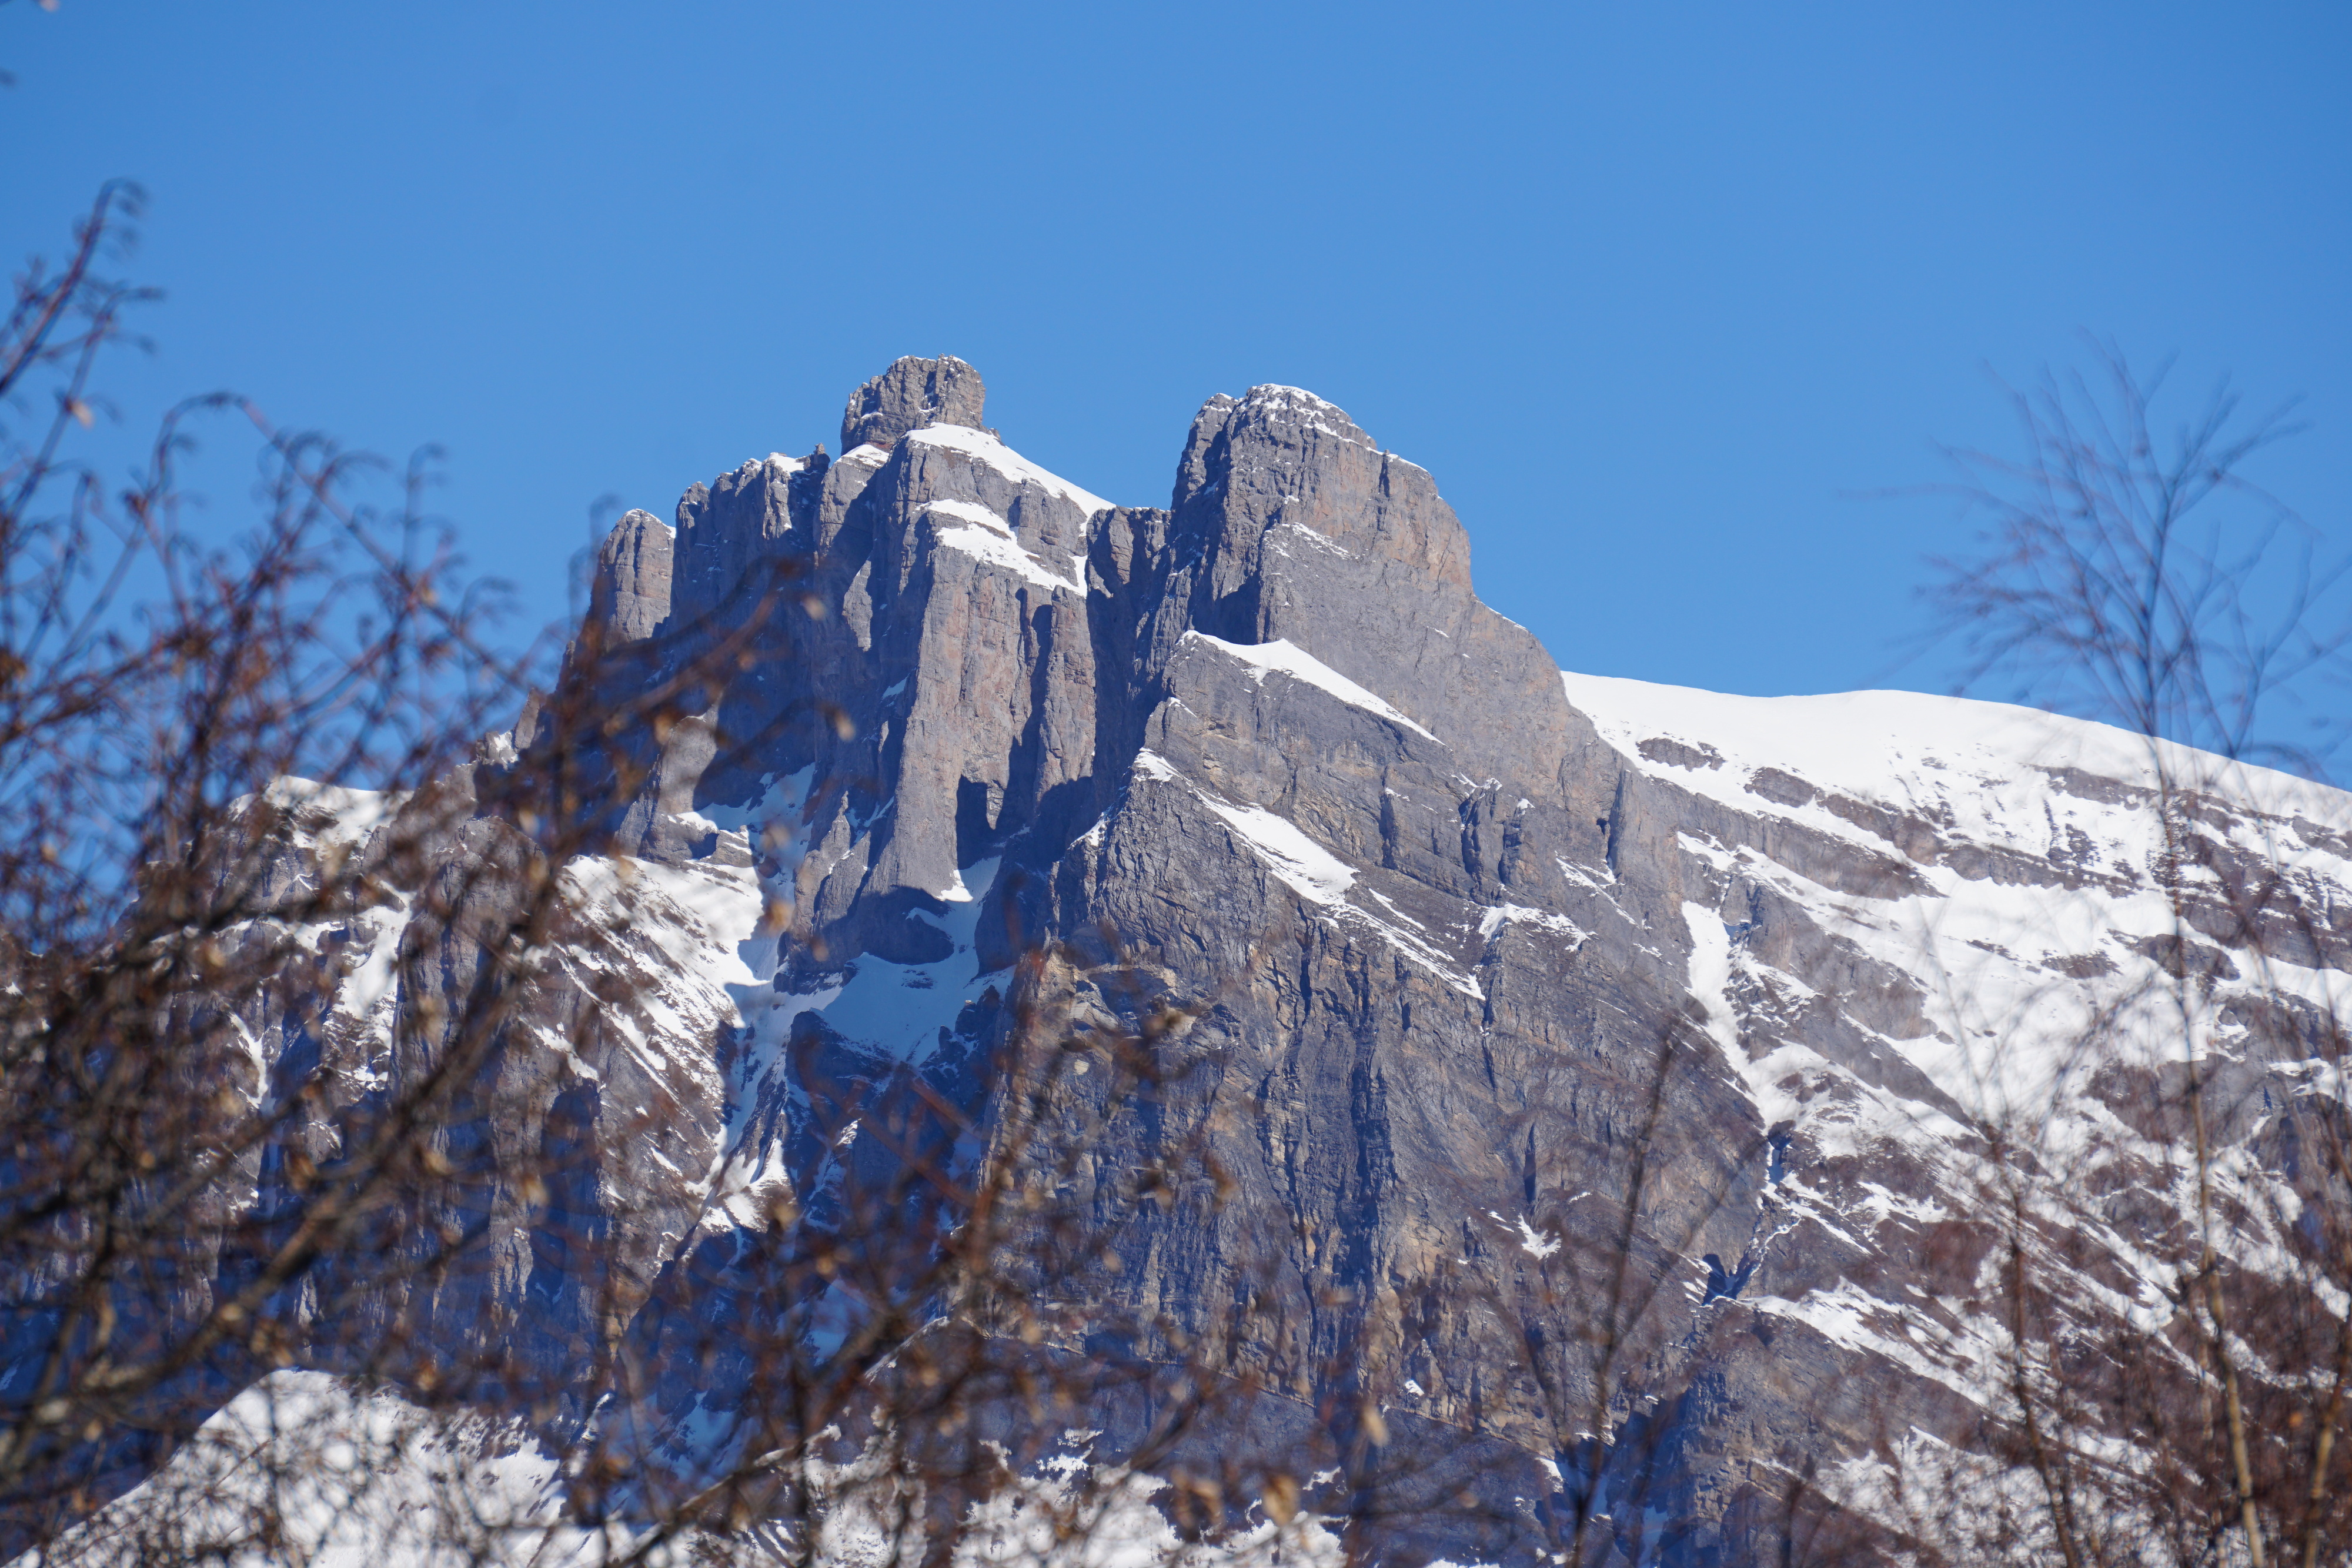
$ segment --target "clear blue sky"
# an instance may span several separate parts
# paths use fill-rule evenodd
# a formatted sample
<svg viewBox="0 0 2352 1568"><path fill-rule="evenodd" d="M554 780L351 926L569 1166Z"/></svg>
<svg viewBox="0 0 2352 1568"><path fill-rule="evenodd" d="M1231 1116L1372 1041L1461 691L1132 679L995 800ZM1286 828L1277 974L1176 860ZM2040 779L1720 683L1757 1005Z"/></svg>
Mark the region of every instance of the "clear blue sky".
<svg viewBox="0 0 2352 1568"><path fill-rule="evenodd" d="M159 352L115 381L132 427L173 393L234 386L277 418L396 455L427 441L448 448L446 508L481 568L516 578L550 618L598 497L668 512L681 488L755 455L833 441L844 394L898 353L958 353L988 378L991 422L1028 455L1120 502L1164 505L1187 421L1205 395L1270 381L1308 386L1434 474L1470 529L1479 591L1576 669L1762 694L1944 682L1933 661L1890 669L1926 552L1961 542L1946 503L1847 497L1944 476L1931 442L2003 442L2006 418L1991 381L2079 359L2078 329L2114 335L2142 359L2178 350L2187 392L2225 371L2257 399L2303 393L2313 430L2257 471L2315 521L2346 532L2352 472L2352 6L2331 4L1769 5L760 5L746 4L225 4L22 0L0 8L1 253L51 247L102 178L131 175L152 195L136 272L171 295L146 318Z"/></svg>

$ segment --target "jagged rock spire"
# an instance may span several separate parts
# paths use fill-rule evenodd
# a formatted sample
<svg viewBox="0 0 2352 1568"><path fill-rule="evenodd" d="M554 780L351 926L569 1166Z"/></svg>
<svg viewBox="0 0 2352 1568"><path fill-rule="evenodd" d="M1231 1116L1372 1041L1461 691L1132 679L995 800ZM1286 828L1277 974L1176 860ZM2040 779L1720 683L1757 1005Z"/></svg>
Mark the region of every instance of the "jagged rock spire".
<svg viewBox="0 0 2352 1568"><path fill-rule="evenodd" d="M650 637L668 614L670 604L674 529L649 512L634 508L620 519L599 549L592 591L590 622L602 625L609 643L634 642Z"/></svg>
<svg viewBox="0 0 2352 1568"><path fill-rule="evenodd" d="M848 399L839 438L845 454L866 443L887 449L909 431L932 424L954 424L982 429L986 388L977 370L951 355L931 360L908 356L897 360L887 371L860 386Z"/></svg>

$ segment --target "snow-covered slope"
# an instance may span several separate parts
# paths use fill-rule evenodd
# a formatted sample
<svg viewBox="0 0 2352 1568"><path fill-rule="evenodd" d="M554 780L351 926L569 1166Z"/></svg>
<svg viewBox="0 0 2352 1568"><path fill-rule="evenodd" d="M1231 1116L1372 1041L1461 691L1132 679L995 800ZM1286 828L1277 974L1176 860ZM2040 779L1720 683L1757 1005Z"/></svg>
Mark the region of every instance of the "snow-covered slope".
<svg viewBox="0 0 2352 1568"><path fill-rule="evenodd" d="M1843 1350L1948 1391L1969 1419L1894 1417L1824 1485L1887 1530L1926 1534L1959 1554L2012 1550L2042 1483L1963 1454L1973 1424L2017 1421L2019 1379L2058 1343L2130 1344L2116 1354L2193 1378L2178 1319L2202 1233L2242 1280L2233 1293L2346 1310L2311 1251L2317 1229L2295 1142L2338 1112L2340 1020L2352 1016L2352 796L2308 780L2035 709L1891 691L1759 700L1571 673L1564 689L1639 785L1618 792L1620 815L1650 814L1653 852L1677 857L1691 997L1769 1129L1775 1168L1750 1246L1706 1287L1769 1321L1801 1323ZM2074 1440L2135 1473L2128 1427L2163 1403L2150 1377L2128 1413L2122 1385L2078 1369L2069 1379ZM2273 1320L2240 1353L2255 1379L2294 1388L2304 1377ZM2143 1493L2085 1490L2118 1544L2155 1527ZM2021 1291L2055 1318L2047 1340L2016 1338ZM2192 1082L2215 1140L2204 1169L2194 1157Z"/></svg>
<svg viewBox="0 0 2352 1568"><path fill-rule="evenodd" d="M95 1568L205 1562L250 1568L298 1563L304 1568L597 1568L639 1563L669 1568L729 1560L730 1542L703 1529L656 1535L615 1520L583 1528L566 1509L567 1479L560 1461L518 1426L423 1408L387 1389L363 1390L320 1373L281 1372L255 1384L207 1421L162 1471L55 1544L46 1561ZM1339 1539L1318 1520L1262 1521L1213 1545L1181 1539L1156 1503L1171 1484L1151 1475L1116 1475L1096 1484L1084 1441L1073 1452L977 1508L950 1560L953 1568L1340 1568ZM752 1562L812 1561L843 1568L916 1568L925 1558L889 1508L890 1489L855 1464L814 1467L833 1498L812 1549L798 1548L791 1530L763 1531ZM10 1568L39 1568L29 1554Z"/></svg>
<svg viewBox="0 0 2352 1568"><path fill-rule="evenodd" d="M2110 727L2009 705L1894 691L1753 699L1613 678L1563 674L1567 694L1633 770L1747 816L1788 822L1870 854L1901 853L1914 879L1897 895L1864 899L1811 883L1761 848L1688 837L1681 847L1721 875L1727 899L1759 875L1817 913L1841 937L1911 977L1927 997L1935 1033L1889 1043L1974 1117L2039 1116L2093 1025L2125 995L2163 978L2158 952L2178 934L2185 912L2160 869L2192 834L2216 852L2186 873L2189 896L2221 894L2232 871L2274 870L2315 900L2325 924L2352 887L2352 801L2339 789ZM2217 994L2281 987L2334 1014L2347 999L2342 972L2302 950L2265 953L2257 971L2220 982ZM1748 1068L1767 1097L1787 1065L1774 1061ZM1735 932L1746 912L1718 905L1706 912ZM1719 966L1725 943L1702 932L1700 945ZM1720 1006L1717 984L1695 980L1693 992ZM2176 802L2168 841L2164 801Z"/></svg>

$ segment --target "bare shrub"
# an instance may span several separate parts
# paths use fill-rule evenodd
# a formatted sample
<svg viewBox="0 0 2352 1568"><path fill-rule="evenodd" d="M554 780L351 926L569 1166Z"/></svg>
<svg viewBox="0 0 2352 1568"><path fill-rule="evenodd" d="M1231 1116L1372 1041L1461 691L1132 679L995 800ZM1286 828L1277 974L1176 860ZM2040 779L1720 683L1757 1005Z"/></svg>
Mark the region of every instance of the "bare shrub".
<svg viewBox="0 0 2352 1568"><path fill-rule="evenodd" d="M1206 1418L1254 1397L1278 1300L1244 1291L1232 1335L1210 1344L1105 1306L1112 1238L1137 1206L1218 1207L1226 1193L1201 1126L1160 1138L1148 1170L1097 1171L1102 1132L1214 1054L1181 1044L1195 1017L1121 965L1033 951L973 1028L961 1102L909 1071L848 1062L805 1026L788 1038L794 1115L747 1103L762 1082L716 985L672 992L679 941L730 951L700 904L763 886L761 823L712 836L677 779L769 748L782 727L847 727L846 715L724 701L827 612L783 555L743 574L719 612L656 630L601 576L567 645L502 649L498 585L467 580L412 467L386 507L364 504L378 467L319 438L281 435L227 395L174 409L127 487L69 455L99 412L92 379L144 292L106 277L128 248L136 193L110 186L80 225L67 266L20 276L0 355L8 420L0 500L0 1552L87 1562L717 1560L944 1562L960 1552L1057 1552L1098 1539L1177 1554L1142 1472L1167 1468L1187 1530L1276 1546L1315 1530L1286 1472L1215 1473ZM235 538L208 535L186 517L176 475L197 420L243 413L259 428L258 517ZM666 1030L714 1051L718 1071L650 1062ZM751 933L772 942L797 913L772 893ZM1083 1464L1116 1415L1118 1463ZM815 1152L795 1180L786 1134Z"/></svg>
<svg viewBox="0 0 2352 1568"><path fill-rule="evenodd" d="M2323 559L2321 537L2246 476L2247 462L2294 430L2283 410L2249 419L2226 388L2168 430L2156 413L2164 375L2142 377L2105 346L2091 370L2013 394L2024 454L2014 461L1963 452L1960 496L1992 519L1983 555L1940 568L1937 628L1968 650L1971 682L2124 728L2144 741L2146 778L2129 789L2152 834L2146 892L2161 901L2167 934L2146 939L2142 977L2113 989L2075 1036L2053 1043L2020 1018L2015 1049L2044 1057L2048 1100L1987 1110L1977 1222L2002 1309L1990 1421L1980 1454L1923 1455L1886 1502L1942 1560L2062 1561L2069 1564L2345 1560L2352 1534L2336 1448L2352 1357L2352 1176L2345 1143L2346 944L2317 857L2343 855L2341 813L2258 762L2320 777L2343 733L2343 563Z"/></svg>

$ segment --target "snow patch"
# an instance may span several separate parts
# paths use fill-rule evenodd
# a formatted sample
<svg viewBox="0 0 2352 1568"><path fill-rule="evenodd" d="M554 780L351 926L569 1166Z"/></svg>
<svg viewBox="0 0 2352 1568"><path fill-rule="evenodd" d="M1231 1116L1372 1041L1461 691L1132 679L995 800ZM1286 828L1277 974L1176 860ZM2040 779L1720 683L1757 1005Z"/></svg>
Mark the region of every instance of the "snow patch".
<svg viewBox="0 0 2352 1568"><path fill-rule="evenodd" d="M628 1537L585 1531L560 1522L563 1491L557 1461L518 1430L471 1417L430 1414L387 1392L362 1393L323 1373L288 1369L263 1377L207 1419L162 1469L46 1550L17 1561L63 1561L91 1568L159 1562L218 1562L245 1568L295 1562L315 1568L451 1568L479 1563L585 1564L625 1550Z"/></svg>
<svg viewBox="0 0 2352 1568"><path fill-rule="evenodd" d="M1182 642L1207 644L1253 667L1250 679L1261 686L1268 672L1278 672L1315 686L1351 705L1395 723L1435 742L1439 737L1386 701L1284 639L1257 644L1233 643L1197 631L1186 631Z"/></svg>
<svg viewBox="0 0 2352 1568"><path fill-rule="evenodd" d="M1538 1231L1524 1215L1514 1220L1507 1220L1494 1210L1487 1210L1487 1217L1498 1225L1516 1231L1521 1251L1539 1260L1553 1256L1561 1249L1562 1243L1559 1236Z"/></svg>
<svg viewBox="0 0 2352 1568"><path fill-rule="evenodd" d="M911 443L957 452L978 460L1015 483L1028 483L1076 505L1087 516L1111 508L1114 504L1058 476L1014 453L997 437L983 431L961 425L936 424L909 433L906 439Z"/></svg>
<svg viewBox="0 0 2352 1568"><path fill-rule="evenodd" d="M952 945L947 956L928 964L898 964L868 955L856 959L851 975L840 985L785 999L794 1012L814 1011L842 1034L910 1062L920 1062L938 1049L941 1031L951 1029L961 1011L1006 972L981 973L975 957L978 925L996 878L1000 861L992 857L957 873L957 897L943 915L919 912L908 917L944 932Z"/></svg>
<svg viewBox="0 0 2352 1568"><path fill-rule="evenodd" d="M1051 591L1085 593L1084 583L1059 576L1020 546L1009 524L989 509L975 503L954 500L929 502L923 510L933 521L933 537L939 544L1004 569Z"/></svg>
<svg viewBox="0 0 2352 1568"><path fill-rule="evenodd" d="M1507 925L1525 923L1568 938L1573 944L1580 944L1590 935L1565 916L1527 906L1506 903L1486 908L1477 929L1482 939L1490 940Z"/></svg>
<svg viewBox="0 0 2352 1568"><path fill-rule="evenodd" d="M261 799L293 818L292 841L298 847L350 850L363 842L375 827L398 810L408 798L407 792L385 792L341 787L293 776L278 776L261 790Z"/></svg>
<svg viewBox="0 0 2352 1568"><path fill-rule="evenodd" d="M1353 870L1321 848L1288 821L1259 807L1236 807L1202 792L1201 800L1242 837L1281 882L1309 901L1326 905L1339 904L1357 876Z"/></svg>

